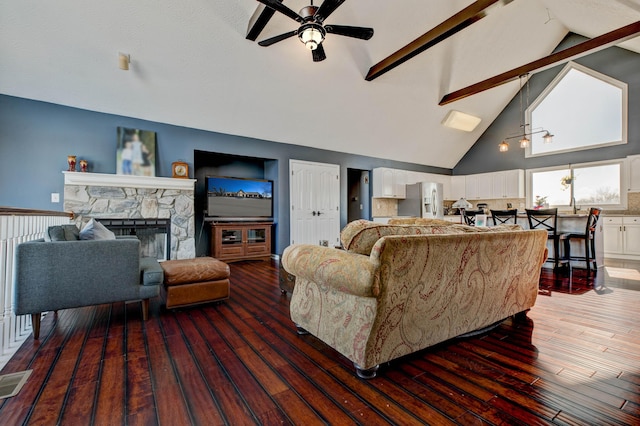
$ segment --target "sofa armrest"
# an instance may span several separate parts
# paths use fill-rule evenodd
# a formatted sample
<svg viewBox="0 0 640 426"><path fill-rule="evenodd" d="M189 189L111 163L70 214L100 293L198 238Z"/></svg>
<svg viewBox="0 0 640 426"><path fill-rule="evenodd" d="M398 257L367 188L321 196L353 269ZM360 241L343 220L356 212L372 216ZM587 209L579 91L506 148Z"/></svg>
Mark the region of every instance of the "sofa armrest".
<svg viewBox="0 0 640 426"><path fill-rule="evenodd" d="M145 286L158 285L162 284L164 279L164 272L158 260L152 257L142 257L140 260L140 270L141 276L140 283Z"/></svg>
<svg viewBox="0 0 640 426"><path fill-rule="evenodd" d="M313 245L295 244L285 248L282 259L284 269L298 278L306 279L322 285L330 286L339 291L359 296L374 297L374 283L376 279L377 265L370 260L369 256L352 253L337 249Z"/></svg>

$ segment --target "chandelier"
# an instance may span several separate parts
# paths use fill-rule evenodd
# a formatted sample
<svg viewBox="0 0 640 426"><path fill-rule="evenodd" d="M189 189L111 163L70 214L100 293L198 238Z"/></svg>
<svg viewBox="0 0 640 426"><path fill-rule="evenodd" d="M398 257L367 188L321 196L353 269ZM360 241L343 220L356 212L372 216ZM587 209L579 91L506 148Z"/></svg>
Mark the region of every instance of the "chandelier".
<svg viewBox="0 0 640 426"><path fill-rule="evenodd" d="M519 77L520 85L519 98L520 96L520 114L521 120L520 124L521 132L515 135L505 137L499 145L499 152L507 152L509 148L508 140L519 138L519 146L524 149L529 148L531 141L531 136L535 134L544 133L543 138L543 143L548 144L553 142L554 135L547 130L543 128L530 129L530 124L526 123L525 114L525 109L523 105L523 86L522 81L524 77L526 80L526 107L529 107L529 74L524 74Z"/></svg>

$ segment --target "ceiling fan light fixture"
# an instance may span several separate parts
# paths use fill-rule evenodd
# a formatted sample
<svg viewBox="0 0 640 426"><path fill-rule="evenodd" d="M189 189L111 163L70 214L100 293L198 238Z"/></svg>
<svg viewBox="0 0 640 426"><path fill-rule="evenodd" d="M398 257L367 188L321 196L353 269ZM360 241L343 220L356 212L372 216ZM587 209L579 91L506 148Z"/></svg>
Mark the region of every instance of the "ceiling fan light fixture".
<svg viewBox="0 0 640 426"><path fill-rule="evenodd" d="M326 33L324 29L321 25L314 23L309 23L304 25L300 28L298 36L301 42L310 50L315 50L323 41Z"/></svg>

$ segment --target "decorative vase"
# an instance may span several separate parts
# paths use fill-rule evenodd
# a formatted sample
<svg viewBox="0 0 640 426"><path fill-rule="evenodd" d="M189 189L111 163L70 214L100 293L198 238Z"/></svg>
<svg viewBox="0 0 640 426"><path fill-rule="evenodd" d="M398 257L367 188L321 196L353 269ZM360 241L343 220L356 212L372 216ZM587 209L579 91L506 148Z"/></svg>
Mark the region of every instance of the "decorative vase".
<svg viewBox="0 0 640 426"><path fill-rule="evenodd" d="M76 156L74 155L70 155L67 157L68 165L68 171L75 172L76 170Z"/></svg>
<svg viewBox="0 0 640 426"><path fill-rule="evenodd" d="M79 161L80 167L81 172L87 172L88 164L87 160L81 160Z"/></svg>

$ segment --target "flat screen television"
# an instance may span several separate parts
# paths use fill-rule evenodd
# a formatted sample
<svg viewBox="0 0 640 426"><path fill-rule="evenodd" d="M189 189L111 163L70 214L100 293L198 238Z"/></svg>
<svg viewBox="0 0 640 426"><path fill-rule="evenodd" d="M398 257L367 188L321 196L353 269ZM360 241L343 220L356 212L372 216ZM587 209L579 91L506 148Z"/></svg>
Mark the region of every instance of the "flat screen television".
<svg viewBox="0 0 640 426"><path fill-rule="evenodd" d="M207 216L215 220L228 221L273 221L273 181L261 179L253 179L219 176L206 176L207 202Z"/></svg>

